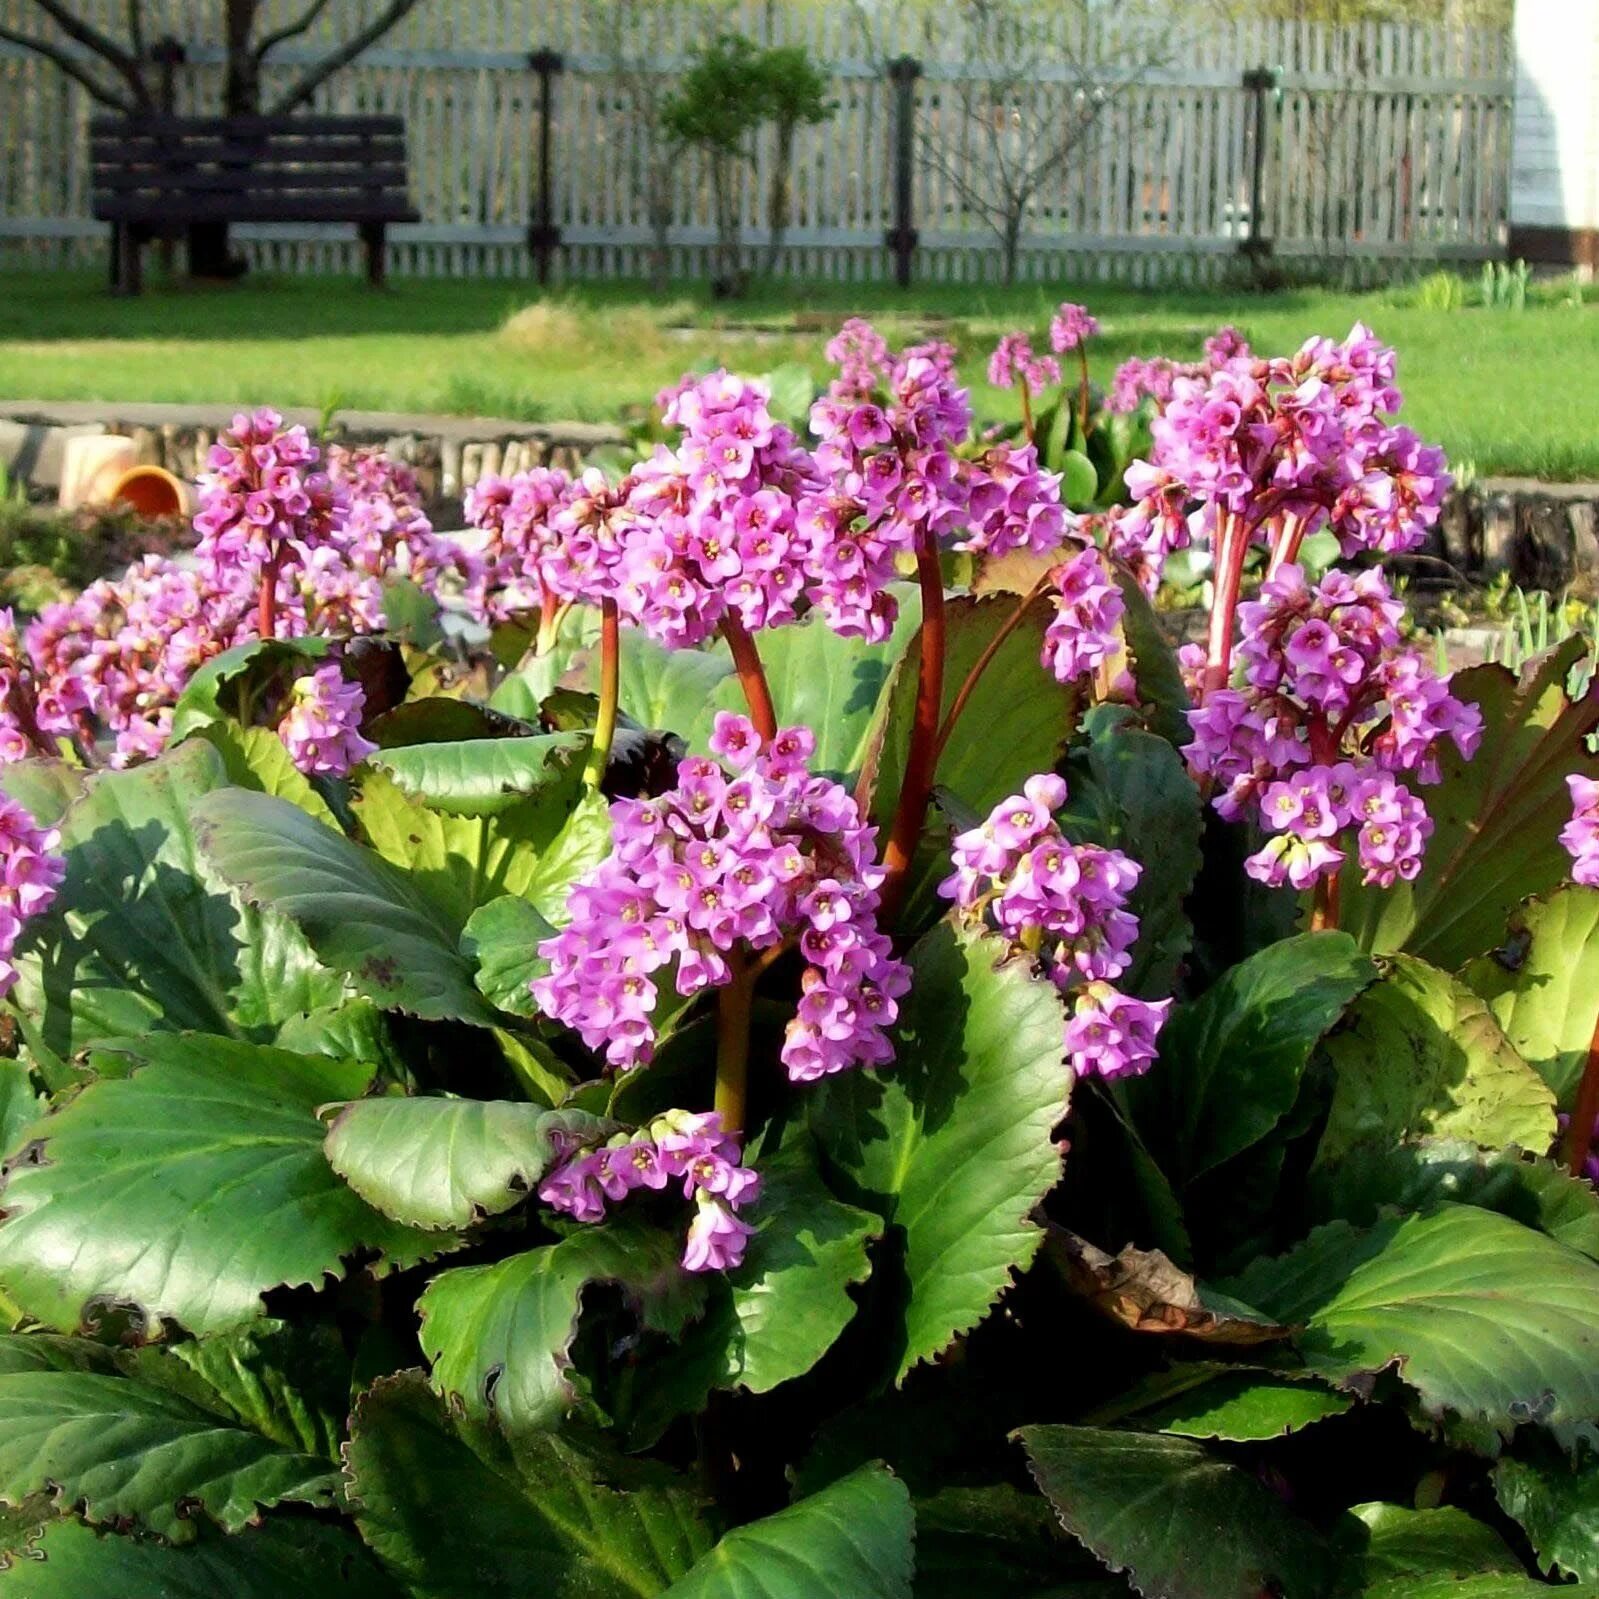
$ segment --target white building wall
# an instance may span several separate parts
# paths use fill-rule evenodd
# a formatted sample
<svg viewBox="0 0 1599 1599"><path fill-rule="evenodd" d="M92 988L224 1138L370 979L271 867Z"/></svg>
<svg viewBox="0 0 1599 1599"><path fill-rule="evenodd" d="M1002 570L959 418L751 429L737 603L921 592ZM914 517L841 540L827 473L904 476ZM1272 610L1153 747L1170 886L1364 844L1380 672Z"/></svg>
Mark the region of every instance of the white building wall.
<svg viewBox="0 0 1599 1599"><path fill-rule="evenodd" d="M1514 228L1581 230L1599 229L1599 0L1517 0L1515 18L1517 75L1510 210L1511 223Z"/></svg>

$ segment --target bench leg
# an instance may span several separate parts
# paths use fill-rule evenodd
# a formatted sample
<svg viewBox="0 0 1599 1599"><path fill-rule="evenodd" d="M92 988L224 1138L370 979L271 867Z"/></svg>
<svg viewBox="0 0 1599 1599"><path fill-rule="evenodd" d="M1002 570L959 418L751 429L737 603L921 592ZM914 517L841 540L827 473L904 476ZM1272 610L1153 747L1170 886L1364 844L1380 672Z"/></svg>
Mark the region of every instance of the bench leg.
<svg viewBox="0 0 1599 1599"><path fill-rule="evenodd" d="M133 224L118 223L113 225L111 247L110 280L112 293L121 296L136 296L141 292L142 243Z"/></svg>
<svg viewBox="0 0 1599 1599"><path fill-rule="evenodd" d="M383 287L386 282L386 223L360 223L360 233L366 255L366 273L369 284L374 287Z"/></svg>

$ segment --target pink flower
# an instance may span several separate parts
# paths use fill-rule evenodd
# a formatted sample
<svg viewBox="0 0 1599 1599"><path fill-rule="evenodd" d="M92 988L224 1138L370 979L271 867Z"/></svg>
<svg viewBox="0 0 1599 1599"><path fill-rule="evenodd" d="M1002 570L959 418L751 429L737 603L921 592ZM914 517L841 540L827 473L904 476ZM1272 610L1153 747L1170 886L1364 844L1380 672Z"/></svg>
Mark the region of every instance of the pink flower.
<svg viewBox="0 0 1599 1599"><path fill-rule="evenodd" d="M289 707L278 727L279 734L297 768L308 775L346 776L351 769L379 748L359 732L365 699L359 684L346 682L337 663L328 663L297 679L291 691Z"/></svg>
<svg viewBox="0 0 1599 1599"><path fill-rule="evenodd" d="M1050 346L1059 355L1076 349L1089 338L1100 333L1100 324L1082 305L1062 301L1050 323Z"/></svg>
<svg viewBox="0 0 1599 1599"><path fill-rule="evenodd" d="M10 992L20 976L12 958L25 924L51 906L65 873L65 859L58 853L59 833L38 827L30 813L16 800L0 794L0 997Z"/></svg>
<svg viewBox="0 0 1599 1599"><path fill-rule="evenodd" d="M1573 858L1572 880L1580 884L1599 886L1599 782L1573 773L1566 778L1573 805L1573 816L1560 833L1560 841Z"/></svg>

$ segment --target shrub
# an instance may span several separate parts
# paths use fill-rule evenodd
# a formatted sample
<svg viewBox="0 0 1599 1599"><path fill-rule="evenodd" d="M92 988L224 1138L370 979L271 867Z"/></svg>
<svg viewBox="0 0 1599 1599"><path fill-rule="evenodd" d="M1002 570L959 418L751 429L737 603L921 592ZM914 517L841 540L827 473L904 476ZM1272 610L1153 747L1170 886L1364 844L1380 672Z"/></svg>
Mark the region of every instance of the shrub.
<svg viewBox="0 0 1599 1599"><path fill-rule="evenodd" d="M849 323L805 441L772 414L767 387L718 372L662 396L664 441L617 478L542 469L476 486L470 544L434 534L403 468L243 415L214 450L192 561L147 561L3 639L0 971L12 1053L0 1066L6 1148L0 1238L0 1498L19 1593L766 1594L778 1599L1130 1593L1217 1598L1537 1592L1545 1575L1596 1581L1590 1511L1599 1398L1599 1206L1590 1175L1599 1012L1599 700L1577 695L1587 644L1445 677L1406 638L1380 560L1425 538L1448 482L1438 455L1394 423L1393 356L1365 329L1270 360L1224 338L1191 370L1138 373L1145 449L1080 521L1024 433L980 439L946 347L900 351ZM1148 600L1170 552L1198 541L1212 560L1212 624L1199 650L1173 653ZM1344 564L1306 570L1313 537Z"/></svg>

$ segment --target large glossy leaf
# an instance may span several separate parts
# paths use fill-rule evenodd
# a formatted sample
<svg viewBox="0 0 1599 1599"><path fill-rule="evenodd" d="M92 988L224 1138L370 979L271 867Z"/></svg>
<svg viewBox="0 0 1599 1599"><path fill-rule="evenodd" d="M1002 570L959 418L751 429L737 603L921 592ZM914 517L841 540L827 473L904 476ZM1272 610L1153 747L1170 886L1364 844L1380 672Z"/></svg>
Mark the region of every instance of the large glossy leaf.
<svg viewBox="0 0 1599 1599"><path fill-rule="evenodd" d="M1515 1150L1484 1150L1469 1141L1426 1138L1380 1150L1374 1147L1362 1152L1362 1158L1333 1172L1323 1172L1309 1196L1312 1220L1343 1219L1363 1227L1376 1221L1384 1206L1405 1211L1425 1209L1440 1201L1467 1203L1498 1212L1551 1236L1593 1258L1599 1259L1599 1194L1585 1178L1576 1178L1550 1160Z"/></svg>
<svg viewBox="0 0 1599 1599"><path fill-rule="evenodd" d="M277 1518L234 1536L202 1530L196 1542L179 1548L158 1540L99 1532L73 1519L48 1522L28 1553L0 1575L0 1589L11 1599L204 1599L277 1599L299 1592L321 1599L406 1599L347 1528L303 1518Z"/></svg>
<svg viewBox="0 0 1599 1599"><path fill-rule="evenodd" d="M1516 909L1503 941L1497 949L1468 963L1460 975L1466 984L1482 996L1512 1043L1552 1088L1562 1109L1570 1109L1599 1017L1599 889L1569 884Z"/></svg>
<svg viewBox="0 0 1599 1599"><path fill-rule="evenodd" d="M434 1229L457 1229L521 1203L560 1154L562 1136L572 1135L580 1142L603 1136L608 1124L579 1112L553 1111L525 1103L425 1097L380 1097L358 1100L344 1106L328 1130L325 1148L330 1164L360 1196L383 1214L413 1226Z"/></svg>
<svg viewBox="0 0 1599 1599"><path fill-rule="evenodd" d="M910 952L914 987L902 1002L893 1063L879 1070L858 1070L831 1079L813 1101L813 1121L829 1161L849 1186L845 1191L883 1216L904 1261L908 1296L897 1370L901 1378L920 1361L932 1359L980 1321L1017 1272L1029 1265L1043 1237L1031 1214L1061 1173L1061 1154L1051 1135L1067 1109L1068 1077L1063 1064L1063 1010L1056 990L1031 976L1024 962L996 964L1004 948L989 938L958 931L946 921Z"/></svg>
<svg viewBox="0 0 1599 1599"><path fill-rule="evenodd" d="M1380 979L1354 1000L1341 1027L1323 1045L1335 1076L1331 1107L1315 1160L1314 1179L1338 1184L1350 1168L1387 1160L1396 1146L1430 1136L1463 1140L1490 1148L1547 1149L1556 1134L1553 1097L1545 1083L1520 1056L1479 997L1448 974L1409 956L1393 957Z"/></svg>
<svg viewBox="0 0 1599 1599"><path fill-rule="evenodd" d="M320 965L298 929L275 911L247 906L199 850L193 817L204 801L228 793L222 759L212 747L196 740L139 769L99 773L60 823L68 873L53 908L30 923L18 961L21 977L13 996L31 1038L58 1057L69 1057L101 1039L140 1035L154 1029L192 1029L269 1041L283 1024L300 1013L335 1003L343 996L344 983Z"/></svg>
<svg viewBox="0 0 1599 1599"><path fill-rule="evenodd" d="M1124 609L1122 628L1128 654L1128 666L1137 690L1141 714L1149 729L1179 749L1192 738L1187 716L1189 702L1177 657L1155 610L1134 577L1114 562L1113 571L1123 597Z"/></svg>
<svg viewBox="0 0 1599 1599"><path fill-rule="evenodd" d="M388 774L402 793L448 815L470 817L490 816L509 810L528 795L550 788L566 789L574 800L589 739L580 733L552 733L533 737L479 738L468 741L411 744L381 751L370 762Z"/></svg>
<svg viewBox="0 0 1599 1599"><path fill-rule="evenodd" d="M870 1273L868 1246L882 1234L882 1220L875 1214L837 1199L822 1181L808 1140L798 1140L775 1157L761 1162L762 1192L751 1218L758 1226L739 1268L709 1281L707 1312L686 1331L672 1357L654 1366L643 1403L646 1431L663 1424L675 1412L698 1409L710 1389L740 1387L762 1394L810 1370L851 1322L857 1308L849 1290Z"/></svg>
<svg viewBox="0 0 1599 1599"><path fill-rule="evenodd" d="M373 849L399 868L438 906L458 933L475 910L505 894L517 894L529 900L552 921L565 920L561 908L574 882L609 853L609 810L600 796L579 793L571 781L551 784L489 816L454 815L406 796L390 778L375 772L364 782L355 809Z"/></svg>
<svg viewBox="0 0 1599 1599"><path fill-rule="evenodd" d="M1494 1469L1493 1487L1501 1508L1522 1526L1538 1557L1539 1564L1559 1577L1570 1577L1587 1586L1599 1586L1599 1458L1585 1449L1575 1461L1552 1450L1526 1450L1519 1457L1502 1459Z"/></svg>
<svg viewBox="0 0 1599 1599"><path fill-rule="evenodd" d="M333 644L328 637L309 635L295 639L253 640L236 646L202 664L190 677L174 709L171 737L175 743L216 722L235 719L249 723L253 700L276 681L285 687L297 676L313 670L317 662L326 657Z"/></svg>
<svg viewBox="0 0 1599 1599"><path fill-rule="evenodd" d="M182 1541L194 1535L190 1507L199 1507L230 1532L238 1532L264 1509L285 1501L330 1505L337 1477L331 1462L285 1447L170 1392L118 1375L76 1371L25 1371L0 1375L0 1497L10 1504L53 1487L62 1506L76 1506L91 1522L134 1525Z"/></svg>
<svg viewBox="0 0 1599 1599"><path fill-rule="evenodd" d="M703 1303L703 1281L681 1271L679 1239L657 1228L616 1222L577 1230L556 1244L530 1250L495 1264L443 1271L430 1283L419 1303L422 1345L432 1364L432 1382L457 1412L479 1419L494 1417L507 1432L521 1433L555 1425L574 1400L570 1354L584 1294L595 1283L620 1285L646 1327L677 1336Z"/></svg>
<svg viewBox="0 0 1599 1599"><path fill-rule="evenodd" d="M1310 1053L1351 1002L1374 978L1377 970L1345 934L1317 932L1283 940L1229 969L1199 1000L1176 1010L1161 1033L1159 1060L1148 1075L1127 1084L1127 1096L1137 1125L1166 1171L1178 1183L1189 1182L1264 1139L1293 1108Z"/></svg>
<svg viewBox="0 0 1599 1599"><path fill-rule="evenodd" d="M371 1249L407 1263L445 1242L405 1229L372 1210L337 1177L323 1157L318 1105L359 1095L370 1074L364 1066L207 1036L155 1034L131 1047L139 1063L129 1076L98 1080L34 1127L34 1146L6 1166L0 1227L0 1286L44 1326L72 1331L102 1302L129 1306L136 1324L149 1331L169 1319L196 1333L222 1330L260 1315L260 1295L277 1286L319 1285L344 1273L346 1256Z"/></svg>
<svg viewBox="0 0 1599 1599"><path fill-rule="evenodd" d="M195 806L196 824L207 859L253 904L269 907L294 921L325 964L347 975L360 991L384 1006L432 1019L462 1019L492 1026L495 1015L476 990L469 964L456 948L461 928L405 872L282 800L242 790L227 790L208 795Z"/></svg>
<svg viewBox="0 0 1599 1599"><path fill-rule="evenodd" d="M456 1426L417 1373L379 1381L358 1403L345 1460L360 1533L417 1599L636 1599L661 1593L713 1543L693 1490L665 1473L621 1461L598 1462L558 1434L540 1432L510 1445L483 1429Z"/></svg>
<svg viewBox="0 0 1599 1599"><path fill-rule="evenodd" d="M1164 739L1139 727L1129 707L1096 706L1084 720L1089 742L1082 760L1083 780L1073 782L1064 827L1073 841L1097 843L1124 851L1142 866L1141 876L1128 906L1140 924L1131 968L1120 986L1151 998L1169 995L1192 940L1192 928L1183 906L1201 865L1202 801L1179 753Z"/></svg>
<svg viewBox="0 0 1599 1599"><path fill-rule="evenodd" d="M622 637L619 697L621 710L641 727L675 733L691 744L702 748L710 730L712 700L723 680L733 673L731 658L719 640L705 650L667 650L640 633L628 630ZM597 693L599 662L597 650L590 656L590 683Z"/></svg>
<svg viewBox="0 0 1599 1599"><path fill-rule="evenodd" d="M1233 1442L1261 1442L1283 1437L1321 1420L1347 1412L1352 1407L1350 1398L1321 1384L1266 1372L1212 1367L1199 1370L1195 1386L1173 1393L1167 1400L1137 1414L1136 1423L1142 1430L1159 1431L1194 1439Z"/></svg>
<svg viewBox="0 0 1599 1599"><path fill-rule="evenodd" d="M538 954L538 945L558 932L556 924L531 903L517 895L504 895L475 909L463 929L460 946L463 954L474 963L476 986L493 1005L512 1014L530 1017L538 1013L529 988L533 980L547 972L549 963ZM565 918L565 905L550 905Z"/></svg>
<svg viewBox="0 0 1599 1599"><path fill-rule="evenodd" d="M1565 779L1573 771L1599 778L1599 758L1586 752L1583 741L1599 724L1599 695L1570 698L1567 681L1588 647L1585 638L1575 637L1529 664L1519 681L1507 668L1487 664L1455 675L1453 692L1481 707L1486 728L1476 758L1467 764L1450 745L1441 757L1442 782L1424 793L1435 826L1419 878L1384 889L1362 887L1357 866L1345 868L1341 924L1367 948L1382 953L1404 948L1450 970L1494 946L1522 898L1550 890L1569 875L1570 860L1557 838L1572 809Z"/></svg>
<svg viewBox="0 0 1599 1599"><path fill-rule="evenodd" d="M784 1510L730 1532L667 1592L668 1599L821 1599L847 1595L852 1599L910 1599L913 1562L914 1516L907 1490L884 1466L869 1464Z"/></svg>
<svg viewBox="0 0 1599 1599"><path fill-rule="evenodd" d="M286 800L331 827L339 826L331 809L307 776L298 770L277 731L264 726L242 727L234 721L220 721L207 725L198 735L217 749L225 765L230 784L273 795Z"/></svg>
<svg viewBox="0 0 1599 1599"><path fill-rule="evenodd" d="M1389 1503L1374 1502L1353 1506L1334 1528L1334 1540L1340 1552L1345 1584L1351 1592L1364 1593L1380 1584L1397 1583L1405 1579L1445 1576L1467 1577L1493 1573L1524 1574L1523 1564L1495 1530L1454 1506L1420 1510Z"/></svg>
<svg viewBox="0 0 1599 1599"><path fill-rule="evenodd" d="M1568 1440L1599 1422L1599 1265L1583 1255L1496 1212L1448 1203L1423 1214L1386 1219L1364 1232L1340 1223L1321 1228L1286 1256L1262 1260L1222 1288L1282 1320L1305 1324L1297 1342L1307 1367L1341 1386L1359 1389L1375 1373L1394 1365L1432 1415L1451 1413L1509 1434L1517 1425L1536 1422Z"/></svg>
<svg viewBox="0 0 1599 1599"><path fill-rule="evenodd" d="M44 1100L34 1085L28 1065L22 1060L0 1060L0 1156L8 1156L15 1151L24 1133L33 1123L44 1108Z"/></svg>
<svg viewBox="0 0 1599 1599"><path fill-rule="evenodd" d="M56 826L67 809L82 794L88 775L84 770L57 759L31 758L0 767L0 791L23 805L39 825L48 828Z"/></svg>
<svg viewBox="0 0 1599 1599"><path fill-rule="evenodd" d="M1052 769L1076 726L1080 696L1040 667L1044 633L1053 611L1046 600L1038 600L1000 646L980 680L939 759L936 781L975 811L986 814L1000 800L1019 791L1028 776ZM903 778L914 718L921 630L898 659L868 751L873 815L880 823L892 815ZM943 711L947 715L965 678L1014 612L1017 601L1007 594L950 599L945 608L946 648Z"/></svg>
<svg viewBox="0 0 1599 1599"><path fill-rule="evenodd" d="M1190 1439L1088 1427L1034 1426L1019 1431L1033 1475L1066 1527L1112 1569L1126 1572L1139 1592L1153 1599L1261 1599L1262 1593L1281 1593L1288 1599L1311 1599L1329 1591L1331 1574L1324 1541L1254 1478Z"/></svg>

